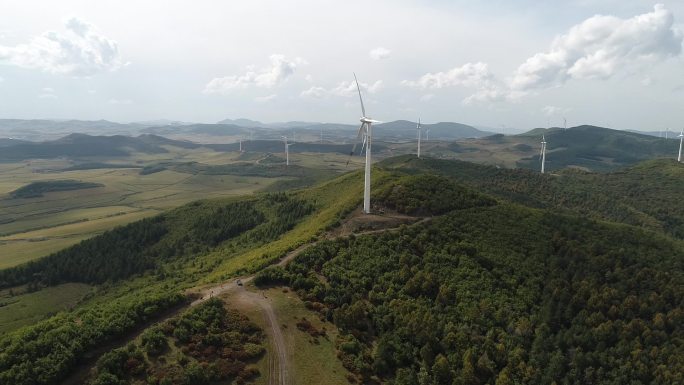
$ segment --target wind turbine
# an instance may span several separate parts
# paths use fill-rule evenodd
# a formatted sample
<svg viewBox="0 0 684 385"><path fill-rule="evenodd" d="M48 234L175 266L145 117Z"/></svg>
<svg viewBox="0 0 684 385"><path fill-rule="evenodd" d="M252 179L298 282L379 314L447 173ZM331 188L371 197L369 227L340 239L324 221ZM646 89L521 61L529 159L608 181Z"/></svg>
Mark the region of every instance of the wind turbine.
<svg viewBox="0 0 684 385"><path fill-rule="evenodd" d="M544 174L545 172L545 161L546 147L547 143L545 140L545 138L543 134L541 145L541 155L540 153L541 159L541 173Z"/></svg>
<svg viewBox="0 0 684 385"><path fill-rule="evenodd" d="M683 128L679 136L680 138L680 145L679 149L678 162L682 163L682 146L684 142L684 128Z"/></svg>
<svg viewBox="0 0 684 385"><path fill-rule="evenodd" d="M567 120L564 116L563 120L564 118L564 130L567 130Z"/></svg>
<svg viewBox="0 0 684 385"><path fill-rule="evenodd" d="M372 119L367 116L363 102L359 84L355 73L354 76L359 96L362 113L362 117L360 119L361 125L358 131L357 137L357 141L363 139L363 143L361 151L363 152L363 148L365 147L365 164L364 187L364 196L363 209L364 213L369 214L370 212L370 200L371 178L371 158L372 136L372 124L381 122ZM355 149L356 144L352 150L352 155Z"/></svg>
<svg viewBox="0 0 684 385"><path fill-rule="evenodd" d="M424 140L429 141L429 138L430 126L428 126L425 131L426 133L426 139Z"/></svg>
<svg viewBox="0 0 684 385"><path fill-rule="evenodd" d="M239 152L243 152L242 142L243 142L241 137L240 139L239 137Z"/></svg>
<svg viewBox="0 0 684 385"><path fill-rule="evenodd" d="M421 125L420 118L418 119L417 128L418 142L417 153L417 157L420 158L421 148Z"/></svg>
<svg viewBox="0 0 684 385"><path fill-rule="evenodd" d="M285 136L281 136L282 140L283 139L285 147L286 161L286 166L289 166L289 146L292 145L287 143L288 138Z"/></svg>

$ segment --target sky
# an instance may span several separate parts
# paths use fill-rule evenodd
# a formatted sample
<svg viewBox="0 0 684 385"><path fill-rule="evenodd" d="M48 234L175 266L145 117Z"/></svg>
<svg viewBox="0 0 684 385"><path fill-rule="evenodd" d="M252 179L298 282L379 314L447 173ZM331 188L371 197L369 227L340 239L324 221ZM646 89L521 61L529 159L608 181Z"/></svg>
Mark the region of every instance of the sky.
<svg viewBox="0 0 684 385"><path fill-rule="evenodd" d="M163 119L210 123L229 118L246 118L268 122L297 120L355 124L361 113L353 81L356 73L364 95L368 116L385 122L400 119L428 122L450 121L501 129L590 124L622 129L656 130L684 128L684 3L631 0L504 1L442 0L420 1L405 0L343 1L317 0L184 1L74 0L2 0L0 7L0 118L109 120L123 122Z"/></svg>

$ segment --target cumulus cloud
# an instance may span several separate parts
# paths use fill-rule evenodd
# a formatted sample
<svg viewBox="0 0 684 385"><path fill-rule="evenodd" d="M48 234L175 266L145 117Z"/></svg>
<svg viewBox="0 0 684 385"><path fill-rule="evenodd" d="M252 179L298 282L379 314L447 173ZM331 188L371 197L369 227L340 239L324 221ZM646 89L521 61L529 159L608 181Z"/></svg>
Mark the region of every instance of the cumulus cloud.
<svg viewBox="0 0 684 385"><path fill-rule="evenodd" d="M340 96L347 97L356 96L358 92L354 81L343 81L333 88L328 89L318 86L313 86L301 93L301 96L306 97L321 98L329 96ZM374 94L380 91L383 86L382 80L378 80L371 84L359 82L359 87L365 92L369 94Z"/></svg>
<svg viewBox="0 0 684 385"><path fill-rule="evenodd" d="M257 102L264 103L275 99L278 96L275 94L270 94L272 95L260 96L253 99Z"/></svg>
<svg viewBox="0 0 684 385"><path fill-rule="evenodd" d="M305 60L301 58L296 58L292 60L287 59L284 55L274 54L269 57L270 61L270 66L257 71L250 67L247 72L241 75L233 75L212 79L205 87L204 92L225 94L234 89L247 88L253 86L264 88L271 88L283 82L293 75L299 65L307 64Z"/></svg>
<svg viewBox="0 0 684 385"><path fill-rule="evenodd" d="M468 104L478 101L505 101L513 96L505 87L503 83L496 79L489 69L486 63L478 62L476 63L467 63L444 72L428 73L415 80L405 80L401 82L402 85L422 89L436 89L459 86L474 89L474 93L463 100L463 104Z"/></svg>
<svg viewBox="0 0 684 385"><path fill-rule="evenodd" d="M622 19L612 16L594 16L571 28L567 33L556 38L547 52L538 53L527 59L515 72L511 81L511 88L524 91L561 85L570 79L606 79L612 77L622 68L665 59L680 55L684 36L675 26L672 13L661 4L657 4L652 12L643 14L627 19Z"/></svg>
<svg viewBox="0 0 684 385"><path fill-rule="evenodd" d="M428 73L416 80L403 80L402 85L426 89L436 89L448 87L461 87L474 89L474 93L465 99L462 103L511 101L543 89L560 86L572 79L607 79L627 68L634 70L647 64L681 55L684 35L675 25L672 13L659 3L653 11L627 19L610 16L594 16L573 27L566 33L555 38L548 51L535 54L520 65L510 78L501 81L491 73L486 63L469 63L444 72Z"/></svg>
<svg viewBox="0 0 684 385"><path fill-rule="evenodd" d="M6 46L0 45L0 63L26 68L40 69L46 72L84 77L92 76L101 72L114 71L123 66L120 56L117 42L104 36L92 25L77 18L70 18L65 23L65 32L48 31L26 43L13 46Z"/></svg>
<svg viewBox="0 0 684 385"><path fill-rule="evenodd" d="M382 47L379 47L372 49L369 53L370 58L377 61L377 60L381 60L386 59L390 57L391 52L389 49Z"/></svg>

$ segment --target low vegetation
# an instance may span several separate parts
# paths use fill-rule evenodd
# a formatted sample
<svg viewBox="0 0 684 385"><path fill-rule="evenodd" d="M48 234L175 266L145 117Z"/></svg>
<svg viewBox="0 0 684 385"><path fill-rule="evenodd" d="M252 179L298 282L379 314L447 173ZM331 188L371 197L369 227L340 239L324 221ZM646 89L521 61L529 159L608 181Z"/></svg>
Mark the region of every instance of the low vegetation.
<svg viewBox="0 0 684 385"><path fill-rule="evenodd" d="M66 191L78 190L91 188L102 187L103 185L98 183L86 182L71 180L53 180L51 181L37 181L21 187L11 192L10 196L15 199L24 198L34 198L43 196L43 194L51 192Z"/></svg>

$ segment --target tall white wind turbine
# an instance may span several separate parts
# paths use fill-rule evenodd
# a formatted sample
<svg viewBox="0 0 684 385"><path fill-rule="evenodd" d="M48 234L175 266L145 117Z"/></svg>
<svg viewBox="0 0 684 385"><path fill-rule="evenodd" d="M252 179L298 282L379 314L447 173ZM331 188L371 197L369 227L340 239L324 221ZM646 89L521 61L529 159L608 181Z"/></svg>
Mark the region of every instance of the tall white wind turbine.
<svg viewBox="0 0 684 385"><path fill-rule="evenodd" d="M359 84L355 73L354 76L360 101L362 116L360 119L361 125L358 131L357 140L363 140L362 152L365 146L365 163L364 186L364 198L363 209L364 213L369 214L370 212L370 200L371 178L371 159L372 137L372 123L380 123L380 121L374 120L368 117L365 110ZM356 144L352 152L353 155Z"/></svg>
<svg viewBox="0 0 684 385"><path fill-rule="evenodd" d="M543 134L541 145L541 173L544 174L545 172L545 163L546 147L547 143L545 140L545 138Z"/></svg>
<svg viewBox="0 0 684 385"><path fill-rule="evenodd" d="M289 139L285 136L281 136L282 140L283 139L285 147L286 161L286 166L289 166L289 146L292 144L288 144L287 140Z"/></svg>
<svg viewBox="0 0 684 385"><path fill-rule="evenodd" d="M418 119L417 128L418 143L417 146L417 157L420 158L421 152L421 125L420 118Z"/></svg>
<svg viewBox="0 0 684 385"><path fill-rule="evenodd" d="M679 136L680 138L680 145L679 149L678 162L682 163L682 146L684 143L684 128L683 128Z"/></svg>

